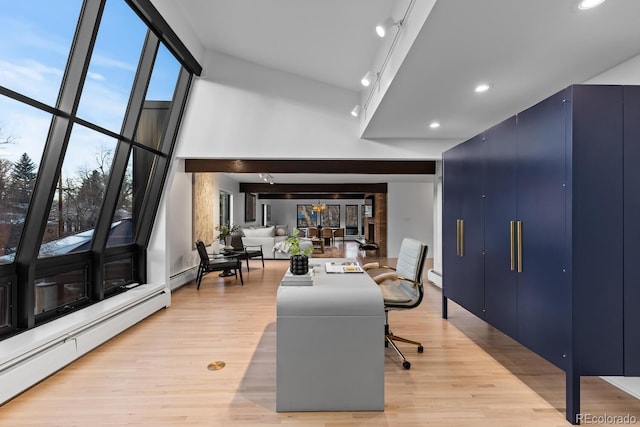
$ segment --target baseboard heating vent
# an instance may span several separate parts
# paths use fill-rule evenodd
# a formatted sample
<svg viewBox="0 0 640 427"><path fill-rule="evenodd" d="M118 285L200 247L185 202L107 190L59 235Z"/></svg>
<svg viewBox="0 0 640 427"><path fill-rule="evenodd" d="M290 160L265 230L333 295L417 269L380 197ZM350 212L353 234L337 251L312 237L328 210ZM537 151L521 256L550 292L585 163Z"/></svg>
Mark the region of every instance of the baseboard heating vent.
<svg viewBox="0 0 640 427"><path fill-rule="evenodd" d="M427 278L437 286L441 288L442 288L442 273L438 272L433 269L429 269L427 273Z"/></svg>
<svg viewBox="0 0 640 427"><path fill-rule="evenodd" d="M113 337L164 307L168 307L172 301L169 289L163 284L145 284L56 320L47 323L0 342L0 384L6 385L0 388L0 404L4 403Z"/></svg>
<svg viewBox="0 0 640 427"><path fill-rule="evenodd" d="M198 266L193 267L188 269L174 275L170 276L170 284L171 292L182 286L190 282L195 280L197 276L197 272Z"/></svg>

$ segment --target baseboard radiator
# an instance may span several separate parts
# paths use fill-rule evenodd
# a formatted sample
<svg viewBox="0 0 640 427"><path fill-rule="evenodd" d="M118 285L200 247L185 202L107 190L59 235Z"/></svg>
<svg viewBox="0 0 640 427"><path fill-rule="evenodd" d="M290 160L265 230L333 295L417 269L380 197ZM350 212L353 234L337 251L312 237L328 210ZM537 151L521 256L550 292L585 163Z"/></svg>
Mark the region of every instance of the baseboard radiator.
<svg viewBox="0 0 640 427"><path fill-rule="evenodd" d="M36 384L83 355L157 311L171 304L171 294L166 285L144 284L61 318L47 323L0 342L0 388L0 404L4 403L30 387Z"/></svg>
<svg viewBox="0 0 640 427"><path fill-rule="evenodd" d="M198 265L193 267L185 270L170 277L170 284L171 292L182 286L192 281L195 281L197 277Z"/></svg>
<svg viewBox="0 0 640 427"><path fill-rule="evenodd" d="M441 288L442 288L442 274L439 272L433 269L429 269L427 275L428 280L429 280L437 286Z"/></svg>

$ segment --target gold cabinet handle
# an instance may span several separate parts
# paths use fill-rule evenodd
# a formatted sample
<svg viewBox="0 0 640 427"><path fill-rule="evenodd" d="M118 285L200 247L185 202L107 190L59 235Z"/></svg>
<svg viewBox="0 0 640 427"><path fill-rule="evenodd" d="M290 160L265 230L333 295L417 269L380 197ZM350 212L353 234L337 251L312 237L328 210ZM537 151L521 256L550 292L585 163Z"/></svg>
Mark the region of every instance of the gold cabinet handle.
<svg viewBox="0 0 640 427"><path fill-rule="evenodd" d="M514 244L515 234L514 225L515 227L515 221L511 220L510 223L510 270L513 271L515 270L515 248Z"/></svg>
<svg viewBox="0 0 640 427"><path fill-rule="evenodd" d="M517 221L517 228L518 250L518 270L517 270L520 274L523 270L523 266L522 268L523 263L522 242L522 221Z"/></svg>
<svg viewBox="0 0 640 427"><path fill-rule="evenodd" d="M464 255L464 220L460 220L460 256L463 257Z"/></svg>
<svg viewBox="0 0 640 427"><path fill-rule="evenodd" d="M460 224L461 220L459 219L457 219L456 230L456 255L459 256L460 256Z"/></svg>

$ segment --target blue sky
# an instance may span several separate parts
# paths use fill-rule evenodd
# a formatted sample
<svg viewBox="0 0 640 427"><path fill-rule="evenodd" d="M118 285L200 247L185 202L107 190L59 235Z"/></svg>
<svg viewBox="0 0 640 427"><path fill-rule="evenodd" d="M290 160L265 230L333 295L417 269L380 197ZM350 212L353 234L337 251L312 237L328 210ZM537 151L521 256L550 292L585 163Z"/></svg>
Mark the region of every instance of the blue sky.
<svg viewBox="0 0 640 427"><path fill-rule="evenodd" d="M78 0L24 0L3 2L0 23L4 35L0 39L0 84L8 88L50 105L55 105L82 2ZM77 115L115 132L119 132L147 28L122 0L108 0L104 13ZM49 115L0 96L0 140L9 136L15 138L15 144L0 144L0 158L15 159L26 151L38 165L51 119ZM115 148L115 141L87 129L74 129L63 171L69 177L79 168L86 167L93 168L98 150ZM163 45L157 57L147 99L170 100L172 95L180 65Z"/></svg>

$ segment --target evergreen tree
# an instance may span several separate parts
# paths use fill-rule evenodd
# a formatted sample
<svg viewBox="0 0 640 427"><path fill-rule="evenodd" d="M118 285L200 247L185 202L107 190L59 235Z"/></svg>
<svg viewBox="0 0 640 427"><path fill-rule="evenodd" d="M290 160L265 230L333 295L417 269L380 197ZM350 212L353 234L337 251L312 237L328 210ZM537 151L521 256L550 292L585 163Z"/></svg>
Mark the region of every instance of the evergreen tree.
<svg viewBox="0 0 640 427"><path fill-rule="evenodd" d="M5 194L6 208L3 219L11 224L9 235L6 245L9 248L15 248L18 243L26 215L37 174L37 167L25 152L16 163L13 164Z"/></svg>
<svg viewBox="0 0 640 427"><path fill-rule="evenodd" d="M23 153L19 160L13 166L10 181L9 198L11 207L13 211L12 213L23 216L26 213L37 174L35 165L27 153Z"/></svg>

